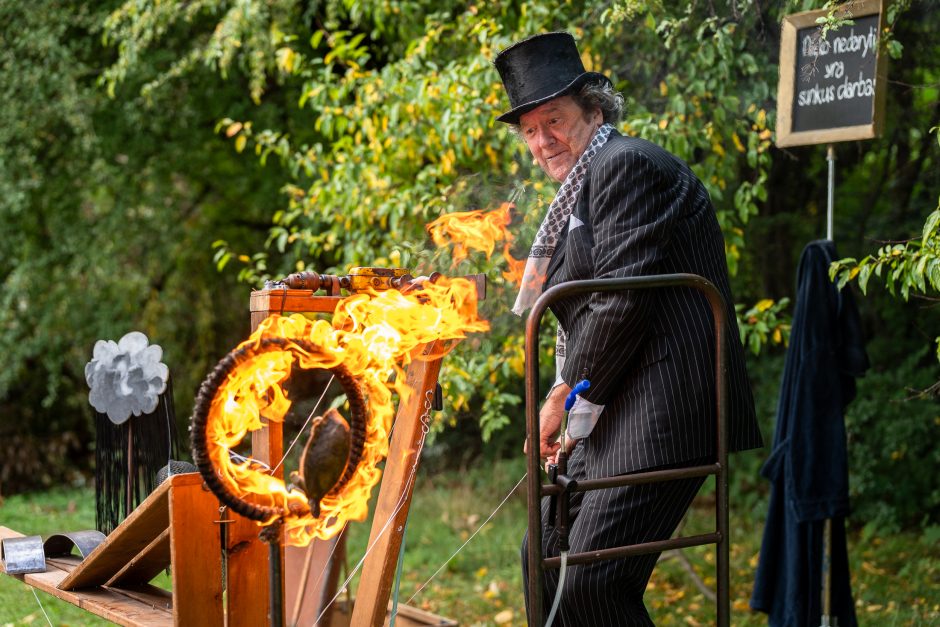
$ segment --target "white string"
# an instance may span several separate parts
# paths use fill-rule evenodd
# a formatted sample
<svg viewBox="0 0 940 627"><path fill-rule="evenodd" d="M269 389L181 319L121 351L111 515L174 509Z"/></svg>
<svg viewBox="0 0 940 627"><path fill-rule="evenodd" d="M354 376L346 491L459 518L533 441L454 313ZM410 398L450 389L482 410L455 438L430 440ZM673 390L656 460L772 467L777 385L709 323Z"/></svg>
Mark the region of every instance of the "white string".
<svg viewBox="0 0 940 627"><path fill-rule="evenodd" d="M272 469L270 465L260 460L242 455L230 449L227 449L231 458L238 462L250 462L258 465L264 468L269 473L274 474L284 461L294 446L306 429L318 408L335 376L331 376L313 409L308 416L304 424L297 434L276 466Z"/></svg>
<svg viewBox="0 0 940 627"><path fill-rule="evenodd" d="M32 586L29 586L37 603L39 606L50 627L54 627L41 602L35 590Z"/></svg>
<svg viewBox="0 0 940 627"><path fill-rule="evenodd" d="M458 549L435 571L427 581L419 587L406 603L410 604L413 599L452 561L496 514L518 488L527 476L525 472L522 477L509 492L490 515Z"/></svg>
<svg viewBox="0 0 940 627"><path fill-rule="evenodd" d="M393 511L377 535L375 539L367 548L365 553L349 574L345 581L339 586L335 595L322 609L314 624L318 624L335 601L340 596L363 565L368 556L388 529L392 522L404 505L416 475L417 467L426 437L430 429L430 413L432 405L433 390L426 392L425 411L420 418L422 434L415 455L415 460L398 501Z"/></svg>
<svg viewBox="0 0 940 627"><path fill-rule="evenodd" d="M366 559L381 538L384 534L395 517L404 505L405 497L410 489L412 480L414 476L414 472L412 472L404 490L394 510L379 532L372 544L367 549L363 556L352 570L347 578L339 587L337 592L327 605L323 609L314 624L318 624L320 620L335 600L340 596L363 565Z"/></svg>
<svg viewBox="0 0 940 627"><path fill-rule="evenodd" d="M272 471L272 474L277 471L301 436L302 436L318 408L335 377L335 375L331 375L330 379L327 383L323 390L320 397L308 416L304 424L298 432L283 455L281 459Z"/></svg>
<svg viewBox="0 0 940 627"><path fill-rule="evenodd" d="M271 471L271 467L266 463L260 460L242 455L230 449L225 449L228 451L230 458L239 463L250 462L258 465L262 467L267 471Z"/></svg>

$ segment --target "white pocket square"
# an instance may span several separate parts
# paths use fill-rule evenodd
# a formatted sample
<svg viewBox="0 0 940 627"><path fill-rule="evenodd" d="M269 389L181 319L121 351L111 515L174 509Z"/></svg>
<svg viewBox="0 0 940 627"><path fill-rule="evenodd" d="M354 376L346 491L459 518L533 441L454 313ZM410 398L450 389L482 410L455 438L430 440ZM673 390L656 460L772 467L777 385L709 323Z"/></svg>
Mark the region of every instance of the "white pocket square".
<svg viewBox="0 0 940 627"><path fill-rule="evenodd" d="M568 230L570 232L576 228L584 225L583 221L578 218L572 214L569 219Z"/></svg>

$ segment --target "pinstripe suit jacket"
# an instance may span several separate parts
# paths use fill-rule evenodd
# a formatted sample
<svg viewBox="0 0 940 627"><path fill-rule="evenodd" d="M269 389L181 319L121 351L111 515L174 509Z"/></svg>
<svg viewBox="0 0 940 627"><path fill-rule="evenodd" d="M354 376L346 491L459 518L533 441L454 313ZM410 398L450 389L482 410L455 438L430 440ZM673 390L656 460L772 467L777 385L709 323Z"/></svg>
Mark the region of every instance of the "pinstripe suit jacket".
<svg viewBox="0 0 940 627"><path fill-rule="evenodd" d="M715 452L714 332L710 308L704 296L690 287L577 296L556 304L552 309L568 334L566 362L561 376L571 387L586 374L592 384L584 398L606 407L592 433L584 440L588 476L608 476L705 457ZM729 307L729 444L732 452L762 445L732 303L723 239L708 192L684 162L658 146L641 139L621 136L615 132L592 160L565 236L558 244L547 271L546 288L567 280L694 272L716 284Z"/></svg>

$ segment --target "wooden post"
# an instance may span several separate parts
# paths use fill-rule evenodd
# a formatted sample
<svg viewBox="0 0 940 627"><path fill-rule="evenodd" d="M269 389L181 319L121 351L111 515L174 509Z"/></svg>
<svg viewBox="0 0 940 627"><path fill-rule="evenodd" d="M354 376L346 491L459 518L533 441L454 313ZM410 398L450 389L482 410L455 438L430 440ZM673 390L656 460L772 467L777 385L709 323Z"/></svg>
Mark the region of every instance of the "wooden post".
<svg viewBox="0 0 940 627"><path fill-rule="evenodd" d="M221 565L219 558L219 526L214 521L218 520L218 500L199 484L169 491L169 524L171 552L174 626L197 625L208 627L221 627L225 624L222 609Z"/></svg>
<svg viewBox="0 0 940 627"><path fill-rule="evenodd" d="M230 511L227 516L234 521L228 524L226 548L228 555L227 580L227 605L228 627L256 627L269 624L271 602L267 585L268 565L268 547L258 539L260 528L256 523ZM308 312L332 313L341 298L336 296L314 296L311 290L290 290L272 289L252 292L250 302L251 330L255 331L262 321L273 313ZM283 455L283 428L281 423L269 422L266 428L252 433L252 458L275 466ZM285 588L293 586L299 578L299 573L288 568L284 578ZM301 564L300 559L282 559L282 564ZM296 547L282 547L282 551L292 552L304 550ZM283 468L278 468L274 476L283 479ZM291 608L285 605L288 613Z"/></svg>
<svg viewBox="0 0 940 627"><path fill-rule="evenodd" d="M391 588L413 492L418 463L418 449L424 434L422 419L430 410L441 366L441 358L427 361L413 361L406 370L406 380L413 393L407 402L399 405L392 439L373 520L369 544L372 548L364 564L350 625L384 625ZM266 624L270 600L264 583L267 572L266 548L258 539L258 526L233 514L236 521L229 528L228 605L228 627L253 627ZM270 314L285 312L311 312L332 313L342 298L336 295L316 297L311 290L275 289L252 292L250 303L252 331ZM312 567L305 564L305 550L297 547L286 547L286 553L297 552L286 559L285 586L290 603L285 606L286 616L292 617L297 595L303 595L305 590L290 590L303 578L302 569L306 567L316 574L327 568L327 551L317 551ZM314 608L331 598L337 585L338 565L345 551L345 543L340 540L324 582L317 583L317 575L307 577L306 591ZM253 434L253 457L268 463L280 462L283 447L281 424L276 424ZM468 278L476 282L479 300L485 298L485 279L478 275ZM424 356L439 352L443 342L433 342L420 349ZM309 615L309 607L302 607L302 615ZM327 592L326 598L314 596L319 592Z"/></svg>
<svg viewBox="0 0 940 627"><path fill-rule="evenodd" d="M405 403L400 404L394 425L394 430L376 507L368 546L370 551L364 563L350 625L379 627L385 624L388 603L402 540L404 527L410 508L418 462L418 449L424 436L422 418L429 412L441 365L441 358L431 361L414 361L407 368L406 383L415 391ZM425 345L423 355L429 355L439 343Z"/></svg>

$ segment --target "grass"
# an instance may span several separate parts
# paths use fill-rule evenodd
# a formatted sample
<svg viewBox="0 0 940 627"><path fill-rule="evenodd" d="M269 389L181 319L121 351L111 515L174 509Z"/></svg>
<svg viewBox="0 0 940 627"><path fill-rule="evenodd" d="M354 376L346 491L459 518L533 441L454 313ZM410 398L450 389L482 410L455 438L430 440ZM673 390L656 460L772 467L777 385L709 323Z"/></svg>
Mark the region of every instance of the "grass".
<svg viewBox="0 0 940 627"><path fill-rule="evenodd" d="M86 489L62 490L7 497L0 508L0 525L10 528L26 535L42 535L44 539L48 535L63 531L75 531L94 528L95 520L94 492ZM7 576L0 576L0 625L34 625L41 626L47 624L31 588ZM62 626L107 625L111 624L70 604L37 590L36 594L53 625Z"/></svg>
<svg viewBox="0 0 940 627"><path fill-rule="evenodd" d="M409 603L458 621L463 625L525 625L519 568L519 545L525 524L525 493L522 485L487 526ZM882 536L870 526L849 535L853 585L860 625L914 626L940 625L940 534L935 526L922 533L905 532ZM464 472L419 476L408 526L400 599L407 603L418 588L466 541L524 474L523 459L476 467ZM27 534L46 534L58 531L92 528L94 523L93 494L86 489L8 497L0 509L0 524ZM732 502L732 623L737 626L766 625L766 617L746 609L757 560L766 505L757 498ZM678 559L665 559L657 566L645 599L657 626L714 624L714 607L696 587ZM42 625L46 622L29 588L8 577L0 577L0 625ZM71 626L108 624L72 606L43 593L37 593L53 624ZM684 552L701 579L714 586L714 551L709 547L697 547ZM702 533L713 523L708 494L703 495L692 508L682 533ZM367 525L353 525L349 551L350 566L362 556L368 533Z"/></svg>

